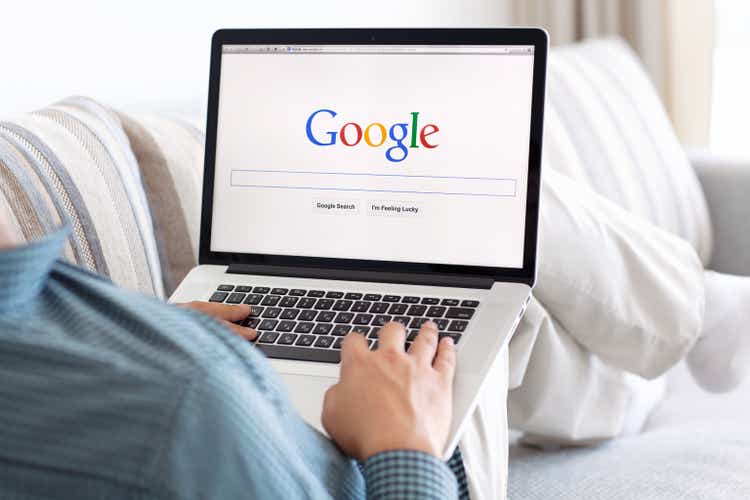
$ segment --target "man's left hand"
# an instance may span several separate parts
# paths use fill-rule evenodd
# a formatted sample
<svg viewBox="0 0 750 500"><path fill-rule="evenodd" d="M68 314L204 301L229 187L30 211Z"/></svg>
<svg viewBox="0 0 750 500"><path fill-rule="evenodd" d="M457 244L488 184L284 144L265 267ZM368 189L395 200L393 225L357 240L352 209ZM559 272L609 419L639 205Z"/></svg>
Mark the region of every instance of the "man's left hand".
<svg viewBox="0 0 750 500"><path fill-rule="evenodd" d="M250 313L251 309L249 305L243 304L239 304L235 305L211 302L193 301L176 305L183 307L195 310L217 319L235 333L248 340L254 340L257 336L257 332L253 329L241 326L235 323L246 318Z"/></svg>

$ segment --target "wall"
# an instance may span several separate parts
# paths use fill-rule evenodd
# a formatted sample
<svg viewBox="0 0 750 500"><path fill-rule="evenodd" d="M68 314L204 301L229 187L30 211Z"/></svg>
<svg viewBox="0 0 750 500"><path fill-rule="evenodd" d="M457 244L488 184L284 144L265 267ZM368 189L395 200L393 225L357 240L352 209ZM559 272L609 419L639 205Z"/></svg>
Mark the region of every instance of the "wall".
<svg viewBox="0 0 750 500"><path fill-rule="evenodd" d="M204 111L208 72L210 36L218 27L250 27L461 26L498 26L505 19L501 0L384 0L364 2L355 0L282 0L260 1L214 0L209 2L136 0L126 2L79 0L28 0L4 6L0 29L0 59L2 66L0 81L0 114L4 115L38 108L68 95L90 95L112 106L133 110L166 110L193 116L200 116Z"/></svg>

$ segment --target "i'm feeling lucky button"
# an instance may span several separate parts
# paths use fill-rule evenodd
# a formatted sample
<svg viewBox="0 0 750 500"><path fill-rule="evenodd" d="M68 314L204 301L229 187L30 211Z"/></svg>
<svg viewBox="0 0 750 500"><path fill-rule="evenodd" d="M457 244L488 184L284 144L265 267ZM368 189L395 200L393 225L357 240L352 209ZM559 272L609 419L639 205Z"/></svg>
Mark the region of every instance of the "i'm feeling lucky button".
<svg viewBox="0 0 750 500"><path fill-rule="evenodd" d="M398 216L409 217L422 215L422 206L419 204L411 202L387 201L376 201L378 200L368 202L368 212L370 215L389 216Z"/></svg>

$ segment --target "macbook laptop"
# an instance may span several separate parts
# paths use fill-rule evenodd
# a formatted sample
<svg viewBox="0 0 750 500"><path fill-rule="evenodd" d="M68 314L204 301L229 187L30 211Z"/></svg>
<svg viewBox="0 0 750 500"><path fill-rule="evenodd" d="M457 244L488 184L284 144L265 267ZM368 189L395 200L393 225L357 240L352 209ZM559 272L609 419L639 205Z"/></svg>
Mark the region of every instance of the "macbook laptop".
<svg viewBox="0 0 750 500"><path fill-rule="evenodd" d="M204 300L253 306L245 324L260 331L254 347L266 354L288 387L294 405L308 422L322 431L320 420L324 391L338 380L342 339L351 331L360 332L376 350L380 328L389 321L401 322L407 330L407 349L423 322L433 320L443 336L452 336L458 349L451 437L444 451L447 458L456 445L492 363L507 344L530 298L535 273L547 35L538 29L358 29L290 30L218 30L212 41L199 263L180 284L170 301Z"/></svg>

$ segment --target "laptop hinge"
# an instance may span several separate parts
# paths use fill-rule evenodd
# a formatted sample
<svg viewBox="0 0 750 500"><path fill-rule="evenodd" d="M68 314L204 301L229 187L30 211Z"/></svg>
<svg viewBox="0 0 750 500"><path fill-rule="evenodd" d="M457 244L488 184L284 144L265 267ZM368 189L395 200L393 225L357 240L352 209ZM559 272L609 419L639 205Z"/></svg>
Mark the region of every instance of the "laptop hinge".
<svg viewBox="0 0 750 500"><path fill-rule="evenodd" d="M230 264L226 273L290 277L372 282L417 285L485 289L490 289L495 282L492 277L473 275L431 274L387 272L310 267L295 267L245 264Z"/></svg>

